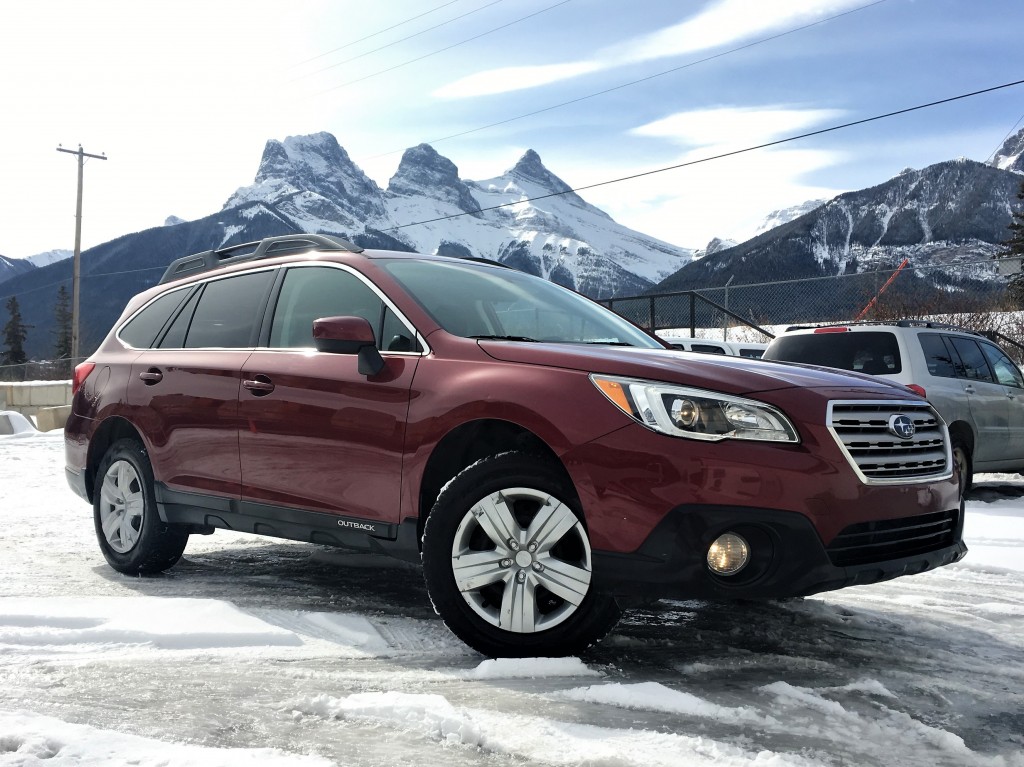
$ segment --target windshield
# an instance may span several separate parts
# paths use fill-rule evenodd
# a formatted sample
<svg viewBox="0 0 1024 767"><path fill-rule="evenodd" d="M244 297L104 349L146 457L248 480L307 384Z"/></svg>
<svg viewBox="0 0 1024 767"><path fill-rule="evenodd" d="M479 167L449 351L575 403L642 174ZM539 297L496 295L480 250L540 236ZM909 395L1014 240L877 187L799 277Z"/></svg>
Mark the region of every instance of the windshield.
<svg viewBox="0 0 1024 767"><path fill-rule="evenodd" d="M496 338L508 340L623 345L651 348L663 348L658 342L608 309L549 281L510 269L467 262L425 261L396 259L383 261L382 265L429 314L450 334L471 338Z"/></svg>

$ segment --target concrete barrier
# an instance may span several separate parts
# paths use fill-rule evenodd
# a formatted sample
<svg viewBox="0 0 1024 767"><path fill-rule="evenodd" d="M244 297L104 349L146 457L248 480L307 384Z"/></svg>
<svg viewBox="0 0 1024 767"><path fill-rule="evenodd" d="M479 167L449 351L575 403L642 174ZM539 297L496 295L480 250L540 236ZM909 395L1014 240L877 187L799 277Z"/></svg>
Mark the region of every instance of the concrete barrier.
<svg viewBox="0 0 1024 767"><path fill-rule="evenodd" d="M34 415L37 429L42 432L51 431L57 429L63 429L71 413L72 408L70 404L61 406L42 408Z"/></svg>
<svg viewBox="0 0 1024 767"><path fill-rule="evenodd" d="M54 407L71 406L71 381L50 382L46 381L34 381L32 382L14 383L6 382L0 383L0 409L19 412L27 416L36 415L41 409Z"/></svg>

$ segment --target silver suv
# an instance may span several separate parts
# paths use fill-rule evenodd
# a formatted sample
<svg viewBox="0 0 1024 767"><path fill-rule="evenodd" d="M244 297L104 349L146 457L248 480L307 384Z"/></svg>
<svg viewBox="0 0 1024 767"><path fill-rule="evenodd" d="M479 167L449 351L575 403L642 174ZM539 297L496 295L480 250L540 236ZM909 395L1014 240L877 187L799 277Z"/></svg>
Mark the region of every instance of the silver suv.
<svg viewBox="0 0 1024 767"><path fill-rule="evenodd" d="M898 322L792 327L774 340L765 352L764 359L825 366L874 375L903 385L928 399L949 426L954 459L961 470L963 491L970 488L973 472L1024 472L1024 377L1017 366L1002 349L978 333L954 326L904 319Z"/></svg>

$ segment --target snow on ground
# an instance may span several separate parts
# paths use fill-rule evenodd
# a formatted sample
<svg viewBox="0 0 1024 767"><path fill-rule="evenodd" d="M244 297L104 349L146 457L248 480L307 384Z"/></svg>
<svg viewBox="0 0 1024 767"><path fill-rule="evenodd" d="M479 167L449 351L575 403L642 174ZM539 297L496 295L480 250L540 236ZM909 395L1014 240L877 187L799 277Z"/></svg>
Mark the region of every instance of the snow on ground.
<svg viewBox="0 0 1024 767"><path fill-rule="evenodd" d="M161 577L129 578L106 567L95 541L90 510L64 484L62 433L0 436L0 765L417 765L799 765L926 765L1024 767L1024 480L1016 475L981 475L969 501L965 535L971 552L962 563L933 572L802 600L732 605L672 601L630 612L606 640L579 659L486 660L459 643L432 612L418 569L397 561L228 532L193 537L182 562Z"/></svg>

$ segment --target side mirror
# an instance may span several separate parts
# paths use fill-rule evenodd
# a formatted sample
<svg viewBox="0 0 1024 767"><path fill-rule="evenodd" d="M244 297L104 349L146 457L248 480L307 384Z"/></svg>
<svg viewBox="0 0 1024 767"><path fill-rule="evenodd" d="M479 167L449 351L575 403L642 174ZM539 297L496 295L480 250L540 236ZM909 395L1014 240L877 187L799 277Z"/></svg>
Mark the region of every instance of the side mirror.
<svg viewBox="0 0 1024 767"><path fill-rule="evenodd" d="M375 376L382 370L385 364L377 348L373 331L369 323L365 318L352 316L317 318L313 323L313 337L315 348L321 352L341 354L358 354L358 370L361 375Z"/></svg>

